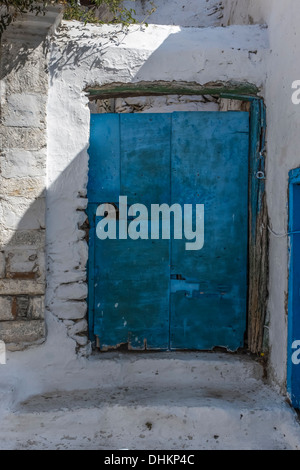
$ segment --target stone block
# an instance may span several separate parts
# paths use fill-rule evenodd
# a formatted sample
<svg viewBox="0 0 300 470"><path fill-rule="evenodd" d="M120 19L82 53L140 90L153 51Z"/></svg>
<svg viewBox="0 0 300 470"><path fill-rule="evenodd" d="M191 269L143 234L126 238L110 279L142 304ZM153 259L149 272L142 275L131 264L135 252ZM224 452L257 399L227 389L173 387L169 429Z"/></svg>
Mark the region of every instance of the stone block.
<svg viewBox="0 0 300 470"><path fill-rule="evenodd" d="M36 152L41 152L41 154L45 154L45 150L47 143L47 136L44 131L37 128L9 127L2 126L0 130L0 148L3 150L7 150L12 149L11 152L15 152L15 150L20 149L21 155L28 150L33 151L33 159ZM30 161L28 156L24 159L28 158L28 164Z"/></svg>
<svg viewBox="0 0 300 470"><path fill-rule="evenodd" d="M87 303L85 302L81 302L75 301L77 302L62 302L58 304L55 304L55 310L53 306L53 309L58 317L59 318L63 320L78 320L84 318L87 312Z"/></svg>
<svg viewBox="0 0 300 470"><path fill-rule="evenodd" d="M37 296L31 297L27 295L13 295L9 296L0 296L0 321L25 320L40 319L44 318L44 296Z"/></svg>
<svg viewBox="0 0 300 470"><path fill-rule="evenodd" d="M88 203L88 199L87 198L81 197L82 198L77 198L76 202L77 204L77 210L80 210L85 211L87 207Z"/></svg>
<svg viewBox="0 0 300 470"><path fill-rule="evenodd" d="M14 298L13 303L13 312L12 312L15 319L28 319L29 296L18 296Z"/></svg>
<svg viewBox="0 0 300 470"><path fill-rule="evenodd" d="M5 253L4 252L0 252L0 279L5 277L6 267Z"/></svg>
<svg viewBox="0 0 300 470"><path fill-rule="evenodd" d="M45 107L46 103L46 97L38 94L20 93L16 93L14 94L8 95L6 104L3 106L2 113L3 125L11 127L20 127L43 128L45 127L45 115L46 111Z"/></svg>
<svg viewBox="0 0 300 470"><path fill-rule="evenodd" d="M31 230L43 228L45 227L45 198L39 198L32 200L19 197L14 197L12 196L2 201L0 211L0 220L2 220L8 230Z"/></svg>
<svg viewBox="0 0 300 470"><path fill-rule="evenodd" d="M43 320L21 321L6 321L0 322L0 339L6 343L6 345L9 343L16 343L20 346L25 343L33 343L44 338L45 338L45 325Z"/></svg>
<svg viewBox="0 0 300 470"><path fill-rule="evenodd" d="M87 288L87 284L85 283L69 283L71 284L66 284L60 285L57 289L56 294L57 298L61 299L62 300L82 300L87 298L88 291Z"/></svg>
<svg viewBox="0 0 300 470"><path fill-rule="evenodd" d="M27 280L15 279L0 279L0 295L44 295L45 291L45 284L41 282L37 282L37 280L31 280L25 279Z"/></svg>
<svg viewBox="0 0 300 470"><path fill-rule="evenodd" d="M37 249L44 249L45 243L45 232L42 228L42 230L26 230L8 231L7 237L4 241L5 245L5 248L10 249L10 247L21 247L25 248L29 247L33 247Z"/></svg>
<svg viewBox="0 0 300 470"><path fill-rule="evenodd" d="M73 337L79 333L82 333L87 331L88 327L87 321L84 319L77 321L74 325L69 328L68 332L69 336Z"/></svg>
<svg viewBox="0 0 300 470"><path fill-rule="evenodd" d="M17 249L13 252L9 251L7 254L7 270L8 278L10 273L26 273L33 272L36 267L38 255L36 250L23 250Z"/></svg>
<svg viewBox="0 0 300 470"><path fill-rule="evenodd" d="M46 173L46 154L45 150L33 151L14 149L3 151L3 156L0 157L0 163L1 175L5 178L13 178L17 177L21 178L28 177L34 178L41 177L45 177Z"/></svg>
<svg viewBox="0 0 300 470"><path fill-rule="evenodd" d="M81 346L86 346L88 342L88 340L87 336L74 335L73 337L72 335L72 339L74 339L80 347Z"/></svg>
<svg viewBox="0 0 300 470"><path fill-rule="evenodd" d="M31 199L31 200L36 198L45 196L45 179L40 177L30 177L4 178L0 177L0 198L5 199L8 197L21 197Z"/></svg>
<svg viewBox="0 0 300 470"><path fill-rule="evenodd" d="M2 277L0 275L0 279L25 279L36 279L38 283L43 281L45 276L45 255L44 251L35 250L28 246L20 248L19 246L4 246L3 250L5 254L5 270Z"/></svg>
<svg viewBox="0 0 300 470"><path fill-rule="evenodd" d="M0 296L0 321L4 321L13 320L12 309L13 298L12 297L4 296Z"/></svg>
<svg viewBox="0 0 300 470"><path fill-rule="evenodd" d="M78 352L78 356L81 357L87 357L91 355L92 353L92 345L90 341L88 341L86 345L79 348Z"/></svg>
<svg viewBox="0 0 300 470"><path fill-rule="evenodd" d="M4 342L0 340L0 364L6 364L6 346ZM5 399L5 392L3 395L3 388L1 387L2 388L1 399L1 403L2 407L6 400ZM4 401L3 399L4 397Z"/></svg>
<svg viewBox="0 0 300 470"><path fill-rule="evenodd" d="M30 298L29 303L29 312L28 314L31 319L43 319L44 317L45 304L44 300L44 296L35 296Z"/></svg>
<svg viewBox="0 0 300 470"><path fill-rule="evenodd" d="M20 41L3 41L2 48L2 60L5 77L6 87L8 93L18 93L31 92L46 93L48 85L47 75L45 69L45 56L42 43L38 44L34 44L34 48L29 45L24 51L24 47L20 48ZM11 66L12 58L22 63L22 67L17 70Z"/></svg>

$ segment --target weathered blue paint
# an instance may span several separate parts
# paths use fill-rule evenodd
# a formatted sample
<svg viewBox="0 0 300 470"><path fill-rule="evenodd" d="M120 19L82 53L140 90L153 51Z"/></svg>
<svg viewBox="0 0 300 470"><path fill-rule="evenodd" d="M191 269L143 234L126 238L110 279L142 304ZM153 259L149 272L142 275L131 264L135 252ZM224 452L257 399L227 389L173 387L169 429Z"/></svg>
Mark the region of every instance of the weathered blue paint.
<svg viewBox="0 0 300 470"><path fill-rule="evenodd" d="M97 205L102 202L110 202L118 199L120 192L120 180L119 176L120 162L119 123L118 115L107 114L105 125L99 120L97 115L91 115L89 158L88 200L89 201L87 213L90 227L89 234L88 282L88 303L89 335L90 339L94 340L94 332L95 270L95 216Z"/></svg>
<svg viewBox="0 0 300 470"><path fill-rule="evenodd" d="M127 343L133 348L143 349L146 341L148 349L210 349L215 346L224 346L233 351L243 344L246 316L247 277L248 169L249 114L240 112L218 113L195 113L156 114L92 115L91 128L89 194L89 219L93 230L96 224L95 211L98 203L109 202L117 204L119 195L128 195L128 205L138 202L150 207L153 203L205 204L205 244L203 250L191 252L184 250L185 240L100 240L96 238L90 243L89 284L91 290L89 297L93 311L93 334L99 335L101 348Z"/></svg>
<svg viewBox="0 0 300 470"><path fill-rule="evenodd" d="M169 240L103 240L95 239L94 266L94 334L100 338L100 344L103 349L129 342L132 349L144 349L145 345L150 349L169 349ZM170 202L170 139L171 119L170 115L155 114L141 115L106 115L94 115L94 128L91 140L96 133L95 141L90 151L92 161L103 153L103 161L109 161L110 157L115 161L119 161L118 178L110 179L110 169L107 170L102 162L92 163L92 168L98 168L98 178L90 182L93 201L118 203L119 195L126 195L128 199L128 206L137 203L144 204L149 210L152 203L162 204ZM106 129L112 129L112 121L116 132L114 136ZM105 129L98 140L99 127ZM96 144L97 149L96 158L93 150ZM110 150L112 139L114 152ZM112 183L113 190L109 189ZM101 139L105 140L104 146ZM118 167L114 164L113 169Z"/></svg>
<svg viewBox="0 0 300 470"><path fill-rule="evenodd" d="M288 373L287 382L287 386L292 404L295 408L300 408L300 353L296 353L300 348L300 168L290 171L289 188L289 227L290 251L289 274L289 290L288 313L288 342L287 369ZM294 362L292 359L294 356Z"/></svg>
<svg viewBox="0 0 300 470"><path fill-rule="evenodd" d="M88 192L88 197L89 203L109 202L118 201L120 193L120 137L119 116L116 114L105 114L105 118L100 115L92 114L91 117L89 156L90 154L89 167Z"/></svg>
<svg viewBox="0 0 300 470"><path fill-rule="evenodd" d="M181 288L171 294L171 349L210 349L216 346L222 346L234 351L243 345L246 325L247 295L247 249L248 227L248 161L249 139L249 114L241 112L213 113L209 112L201 113L188 112L184 113L174 113L172 121L172 203L189 204L205 204L205 238L203 250L195 251L185 251L185 240L172 240L171 274L178 274L184 279L188 287L191 282L195 282L195 289L191 292L182 284Z"/></svg>

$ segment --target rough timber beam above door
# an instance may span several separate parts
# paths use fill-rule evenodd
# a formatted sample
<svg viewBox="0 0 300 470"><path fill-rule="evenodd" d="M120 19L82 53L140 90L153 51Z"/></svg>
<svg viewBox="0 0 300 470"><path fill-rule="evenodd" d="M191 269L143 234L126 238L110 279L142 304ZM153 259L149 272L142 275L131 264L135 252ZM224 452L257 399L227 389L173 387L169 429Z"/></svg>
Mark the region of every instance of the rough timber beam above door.
<svg viewBox="0 0 300 470"><path fill-rule="evenodd" d="M88 87L85 91L89 93L91 99L104 99L120 97L133 96L161 95L174 94L197 95L216 95L221 96L226 93L231 95L239 99L237 95L245 95L255 97L259 90L255 85L245 82L241 83L233 82L210 82L203 85L200 85L194 82L166 82L162 81L148 82L141 81L136 83L112 83L102 86Z"/></svg>

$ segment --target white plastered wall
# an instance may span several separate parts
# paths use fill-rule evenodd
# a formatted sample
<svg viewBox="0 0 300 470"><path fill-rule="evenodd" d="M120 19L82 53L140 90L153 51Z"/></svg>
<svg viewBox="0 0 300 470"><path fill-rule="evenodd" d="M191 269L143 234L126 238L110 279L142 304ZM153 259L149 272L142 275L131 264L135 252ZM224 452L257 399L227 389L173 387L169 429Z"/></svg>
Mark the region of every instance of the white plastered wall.
<svg viewBox="0 0 300 470"><path fill-rule="evenodd" d="M77 227L83 222L85 215L90 113L84 90L87 86L121 82L126 83L144 80L191 81L201 84L211 81L230 80L251 82L260 87L267 106L267 194L270 224L276 233L284 233L287 228L288 207L287 190L289 170L300 166L300 106L292 105L292 81L300 79L299 53L300 13L299 0L223 0L223 8L213 14L208 22L199 14L193 28L177 26L162 26L163 18L156 20L158 24L142 30L139 26L131 26L127 35L115 27L84 26L76 22L63 22L58 34L52 37L49 90L47 113L48 147L47 176L47 304L46 321L48 333L46 343L32 350L9 353L10 371L18 370L16 376L24 379L29 392L39 391L42 371L54 388L59 387L68 370L76 370L75 346L80 347L81 355L89 352L86 336L86 263L88 251L83 232ZM271 349L270 360L272 376L284 392L286 381L287 341L287 318L286 313L288 262L288 247L287 238L270 237L269 332ZM170 23L185 25L188 16L177 17L173 9ZM54 369L61 371L56 383L47 373ZM229 28L200 29L206 26L219 26L233 25ZM268 29L247 24L268 24Z"/></svg>
<svg viewBox="0 0 300 470"><path fill-rule="evenodd" d="M157 0L153 1L143 0L135 0L134 3L129 0L125 0L123 5L129 9L133 8L136 13L135 18L140 22L147 22L153 24L175 25L179 25L187 27L204 27L219 26L223 16L223 1L219 0Z"/></svg>
<svg viewBox="0 0 300 470"><path fill-rule="evenodd" d="M265 102L267 109L267 176L266 185L267 201L271 227L277 234L283 234L287 232L288 217L288 172L292 169L300 166L300 105L294 105L291 99L293 91L292 84L295 80L300 80L300 64L299 60L300 52L300 15L299 2L295 0L289 0L282 2L274 0L225 0L224 25L233 24L264 23L268 24L268 33L270 44L270 57L266 63L267 73L265 88ZM270 360L270 369L273 379L284 391L286 383L287 347L287 309L288 287L288 237L276 237L271 234L270 239L269 264L269 301L268 305L269 325Z"/></svg>

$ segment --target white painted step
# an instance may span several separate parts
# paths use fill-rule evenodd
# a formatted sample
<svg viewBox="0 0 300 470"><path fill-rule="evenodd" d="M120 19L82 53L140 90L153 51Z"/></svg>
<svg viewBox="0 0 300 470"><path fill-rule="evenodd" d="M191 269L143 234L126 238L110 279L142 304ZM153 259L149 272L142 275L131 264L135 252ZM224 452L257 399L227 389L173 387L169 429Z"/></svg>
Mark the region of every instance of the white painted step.
<svg viewBox="0 0 300 470"><path fill-rule="evenodd" d="M93 358L94 382L86 383L86 389L76 389L76 380L72 383L61 383L61 391L55 390L30 397L18 404L2 421L0 429L0 449L133 449L179 449L300 449L300 427L295 413L284 400L262 380L262 365L246 356L208 353L175 353L125 354L112 353ZM102 386L95 386L101 376Z"/></svg>
<svg viewBox="0 0 300 470"><path fill-rule="evenodd" d="M94 358L95 379L100 378L102 387L107 384L119 386L136 386L144 385L162 387L169 387L177 385L207 385L211 383L222 384L239 384L249 380L262 379L264 373L261 363L244 354L234 354L207 352L173 352L121 353L114 352L110 353L101 353Z"/></svg>

